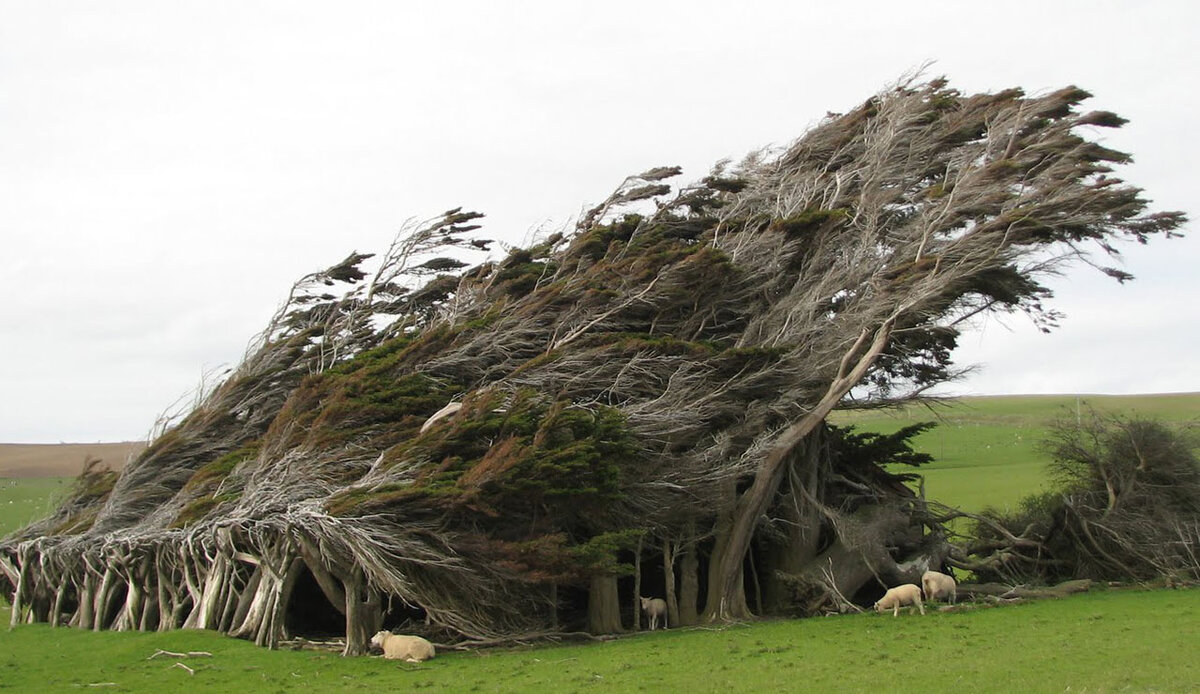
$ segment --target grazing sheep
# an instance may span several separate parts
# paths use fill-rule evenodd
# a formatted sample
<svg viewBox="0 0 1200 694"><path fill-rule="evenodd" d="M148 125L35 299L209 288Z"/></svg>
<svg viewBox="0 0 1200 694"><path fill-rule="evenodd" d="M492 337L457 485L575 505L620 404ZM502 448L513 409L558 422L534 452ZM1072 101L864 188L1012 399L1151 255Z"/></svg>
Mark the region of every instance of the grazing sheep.
<svg viewBox="0 0 1200 694"><path fill-rule="evenodd" d="M921 597L921 588L913 584L903 584L888 590L874 605L876 611L881 613L888 609L892 609L894 617L898 616L899 607L907 605L914 605L919 609L921 614L925 615Z"/></svg>
<svg viewBox="0 0 1200 694"><path fill-rule="evenodd" d="M388 631L380 631L371 638L371 645L383 649L383 658L388 659L404 660L410 662L419 662L433 658L435 654L434 645L427 640L418 636L394 634Z"/></svg>
<svg viewBox="0 0 1200 694"><path fill-rule="evenodd" d="M953 577L939 572L930 570L924 573L921 580L923 593L927 601L938 600L947 597L950 604L954 604L956 600L956 583Z"/></svg>
<svg viewBox="0 0 1200 694"><path fill-rule="evenodd" d="M660 618L664 629L668 627L667 620L667 605L664 599L658 598L648 598L639 596L642 609L649 619L649 629L652 630L656 629Z"/></svg>

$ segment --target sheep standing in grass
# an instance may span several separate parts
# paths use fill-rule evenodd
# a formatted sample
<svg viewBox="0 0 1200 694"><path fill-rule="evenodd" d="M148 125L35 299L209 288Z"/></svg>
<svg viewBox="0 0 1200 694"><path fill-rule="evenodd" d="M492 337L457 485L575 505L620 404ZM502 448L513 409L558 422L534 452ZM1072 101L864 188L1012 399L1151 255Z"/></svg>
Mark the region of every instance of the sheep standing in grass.
<svg viewBox="0 0 1200 694"><path fill-rule="evenodd" d="M642 610L648 617L650 630L656 629L660 618L664 629L668 627L667 620L667 606L665 600L658 598L648 598L639 596Z"/></svg>
<svg viewBox="0 0 1200 694"><path fill-rule="evenodd" d="M371 638L371 645L383 649L383 658L388 659L404 660L410 662L419 662L433 658L435 654L434 645L422 637L409 635L399 635L386 631L380 631Z"/></svg>
<svg viewBox="0 0 1200 694"><path fill-rule="evenodd" d="M913 584L903 584L888 590L874 605L876 611L881 613L888 609L892 609L894 617L898 616L899 607L907 605L914 605L919 609L921 614L925 614L921 597L921 588Z"/></svg>
<svg viewBox="0 0 1200 694"><path fill-rule="evenodd" d="M924 596L927 601L932 601L946 598L950 604L954 604L956 600L956 583L953 577L939 572L930 570L924 573L921 580Z"/></svg>

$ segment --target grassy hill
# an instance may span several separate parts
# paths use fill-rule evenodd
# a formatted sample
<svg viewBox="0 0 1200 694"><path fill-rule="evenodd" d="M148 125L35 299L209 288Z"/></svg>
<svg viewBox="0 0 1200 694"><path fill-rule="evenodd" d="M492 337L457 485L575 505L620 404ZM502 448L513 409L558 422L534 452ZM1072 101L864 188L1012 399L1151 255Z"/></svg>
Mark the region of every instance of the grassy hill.
<svg viewBox="0 0 1200 694"><path fill-rule="evenodd" d="M1046 488L1049 481L1046 471L1047 457L1037 449L1054 420L1087 415L1088 410L1136 415L1172 422L1200 421L1200 393L1182 394L1122 396L1090 395L1003 396L969 397L934 406L912 405L893 411L835 412L834 423L851 424L861 430L889 433L919 421L937 421L939 426L914 438L915 447L934 456L935 462L919 468L926 481L926 494L930 498L974 512L990 505L1000 508L1013 505L1023 497Z"/></svg>

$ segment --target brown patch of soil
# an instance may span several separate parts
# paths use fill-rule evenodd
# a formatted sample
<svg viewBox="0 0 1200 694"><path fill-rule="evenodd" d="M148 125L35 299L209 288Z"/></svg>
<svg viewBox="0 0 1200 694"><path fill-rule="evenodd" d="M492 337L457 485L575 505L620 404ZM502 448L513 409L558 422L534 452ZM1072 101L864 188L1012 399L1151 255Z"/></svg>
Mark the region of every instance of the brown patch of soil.
<svg viewBox="0 0 1200 694"><path fill-rule="evenodd" d="M61 444L0 444L0 477L11 478L55 477L75 477L82 471L85 459L89 456L98 458L114 470L121 470L128 461L147 446L144 442L121 442L115 443Z"/></svg>

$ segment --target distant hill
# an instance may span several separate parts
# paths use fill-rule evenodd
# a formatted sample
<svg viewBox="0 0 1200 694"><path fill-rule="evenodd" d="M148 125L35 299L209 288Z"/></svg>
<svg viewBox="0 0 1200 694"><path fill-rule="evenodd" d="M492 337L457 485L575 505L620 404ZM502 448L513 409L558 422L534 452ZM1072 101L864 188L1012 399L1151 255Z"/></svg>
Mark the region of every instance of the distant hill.
<svg viewBox="0 0 1200 694"><path fill-rule="evenodd" d="M146 447L145 442L119 442L114 443L28 444L0 444L0 477L13 478L75 477L81 472L86 457L91 456L100 459L114 470L121 470L131 458Z"/></svg>

